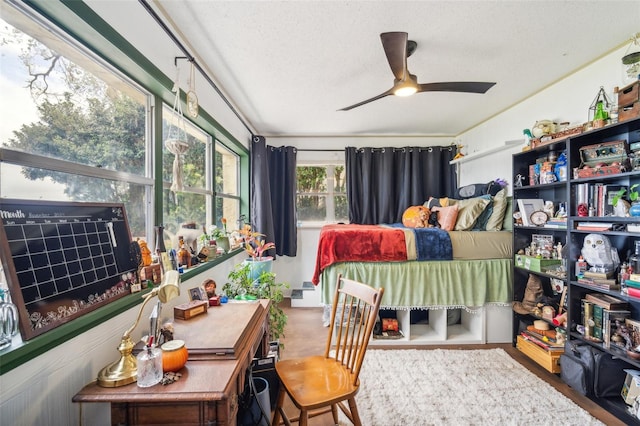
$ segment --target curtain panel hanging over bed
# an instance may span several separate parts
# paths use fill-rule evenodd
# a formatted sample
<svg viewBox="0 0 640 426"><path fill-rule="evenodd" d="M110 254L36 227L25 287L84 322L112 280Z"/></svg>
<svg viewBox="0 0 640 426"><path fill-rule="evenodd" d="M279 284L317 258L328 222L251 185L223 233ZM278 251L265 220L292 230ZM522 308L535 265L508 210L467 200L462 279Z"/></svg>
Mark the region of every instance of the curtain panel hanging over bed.
<svg viewBox="0 0 640 426"><path fill-rule="evenodd" d="M397 223L401 221L402 215L406 208L413 205L422 205L430 196L439 197L454 197L456 192L456 167L449 164L456 153L453 146L432 146L434 147L374 148L361 148L349 147L345 148L347 186L347 196L349 204L349 218L351 223L364 224Z"/></svg>

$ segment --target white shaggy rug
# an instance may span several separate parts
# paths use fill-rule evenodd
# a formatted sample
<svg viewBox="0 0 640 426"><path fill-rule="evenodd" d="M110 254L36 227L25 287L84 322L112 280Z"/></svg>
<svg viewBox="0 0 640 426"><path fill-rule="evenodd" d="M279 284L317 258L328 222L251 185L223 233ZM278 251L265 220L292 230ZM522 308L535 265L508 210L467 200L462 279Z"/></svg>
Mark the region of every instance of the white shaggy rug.
<svg viewBox="0 0 640 426"><path fill-rule="evenodd" d="M544 381L540 379L513 359L502 349L472 350L373 350L369 347L361 373L361 387L356 399L362 423L367 426L486 425L603 425L599 421ZM341 418L340 425L351 425L339 409Z"/></svg>

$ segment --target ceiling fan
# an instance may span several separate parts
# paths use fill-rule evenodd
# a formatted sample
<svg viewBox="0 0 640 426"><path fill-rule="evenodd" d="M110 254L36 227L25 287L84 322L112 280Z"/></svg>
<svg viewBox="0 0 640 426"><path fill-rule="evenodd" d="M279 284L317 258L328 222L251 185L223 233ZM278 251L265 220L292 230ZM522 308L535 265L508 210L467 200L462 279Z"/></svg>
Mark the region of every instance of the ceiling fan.
<svg viewBox="0 0 640 426"><path fill-rule="evenodd" d="M422 92L444 91L449 92L484 93L497 83L493 82L449 82L427 83L421 84L417 82L417 77L409 72L407 66L407 58L417 49L417 42L408 39L408 34L405 32L387 32L380 34L381 41L391 69L395 77L393 87L390 89L374 97L350 106L340 109L340 111L347 111L390 95L401 96L408 96Z"/></svg>

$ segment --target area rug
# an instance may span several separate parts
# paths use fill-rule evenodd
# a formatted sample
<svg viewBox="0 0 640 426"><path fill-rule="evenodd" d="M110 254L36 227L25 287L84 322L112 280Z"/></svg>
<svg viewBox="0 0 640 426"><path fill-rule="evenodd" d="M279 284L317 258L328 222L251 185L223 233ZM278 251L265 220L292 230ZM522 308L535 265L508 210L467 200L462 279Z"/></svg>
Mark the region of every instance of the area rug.
<svg viewBox="0 0 640 426"><path fill-rule="evenodd" d="M502 348L482 350L446 350L442 349L424 350L368 350L361 373L361 387L356 399L363 426L483 425L603 425L597 419L514 360ZM340 425L351 425L340 410Z"/></svg>

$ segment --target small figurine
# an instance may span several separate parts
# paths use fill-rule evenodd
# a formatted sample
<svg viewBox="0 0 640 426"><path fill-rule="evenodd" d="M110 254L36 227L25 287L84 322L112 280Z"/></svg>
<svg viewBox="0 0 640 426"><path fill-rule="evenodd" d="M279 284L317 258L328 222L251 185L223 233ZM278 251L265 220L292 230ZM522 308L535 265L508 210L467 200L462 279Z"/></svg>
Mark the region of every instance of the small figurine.
<svg viewBox="0 0 640 426"><path fill-rule="evenodd" d="M138 238L137 242L140 247L141 254L142 256L142 260L143 266L147 266L151 265L152 261L151 251L150 250L146 241L139 239Z"/></svg>
<svg viewBox="0 0 640 426"><path fill-rule="evenodd" d="M207 294L207 297L210 298L216 296L216 290L217 286L216 282L212 279L207 279L203 282L203 286Z"/></svg>

